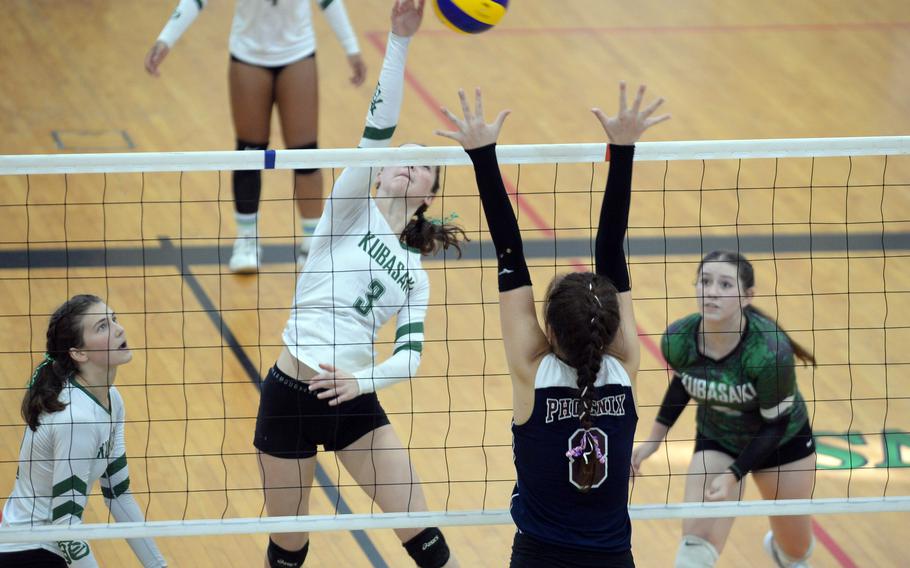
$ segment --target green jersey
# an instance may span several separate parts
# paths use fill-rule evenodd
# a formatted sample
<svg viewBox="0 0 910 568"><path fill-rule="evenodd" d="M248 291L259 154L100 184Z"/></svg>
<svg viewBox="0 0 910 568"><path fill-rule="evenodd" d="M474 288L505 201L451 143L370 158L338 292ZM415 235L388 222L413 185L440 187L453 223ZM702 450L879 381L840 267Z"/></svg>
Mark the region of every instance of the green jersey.
<svg viewBox="0 0 910 568"><path fill-rule="evenodd" d="M703 355L698 348L698 334L702 316L696 313L676 321L668 327L661 344L663 355L669 365L680 377L687 392L698 404L696 420L698 432L704 437L715 441L737 455L742 452L761 427L764 421L774 421L779 418L789 420L781 445L790 440L808 419L806 404L797 387L793 350L787 336L774 322L750 310L745 310L747 323L739 343L732 352L718 360Z"/></svg>

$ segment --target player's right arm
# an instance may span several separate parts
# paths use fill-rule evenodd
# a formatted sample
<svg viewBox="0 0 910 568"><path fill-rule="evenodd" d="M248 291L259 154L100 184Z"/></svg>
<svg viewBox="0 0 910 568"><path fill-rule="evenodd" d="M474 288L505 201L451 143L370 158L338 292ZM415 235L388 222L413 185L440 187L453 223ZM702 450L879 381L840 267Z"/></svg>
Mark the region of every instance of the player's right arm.
<svg viewBox="0 0 910 568"><path fill-rule="evenodd" d="M411 38L419 27L424 5L424 0L415 5L413 0L397 0L392 12L392 29L389 35L380 76L366 115L365 127L358 148L381 148L388 147L398 123L403 97L406 59ZM317 232L323 234L344 234L358 214L364 210L377 169L369 167L346 167L339 177L326 204Z"/></svg>
<svg viewBox="0 0 910 568"><path fill-rule="evenodd" d="M51 429L50 433L53 441L53 468L52 497L50 507L52 524L61 525L80 524L90 488L90 469L102 444L93 425L74 420L71 407L56 413L40 427ZM97 568L98 565L87 542L74 540L72 541L59 541L55 543L71 568Z"/></svg>
<svg viewBox="0 0 910 568"><path fill-rule="evenodd" d="M149 74L159 77L159 67L173 46L194 21L201 10L205 7L207 0L180 0L178 5L146 56L145 61L145 67Z"/></svg>

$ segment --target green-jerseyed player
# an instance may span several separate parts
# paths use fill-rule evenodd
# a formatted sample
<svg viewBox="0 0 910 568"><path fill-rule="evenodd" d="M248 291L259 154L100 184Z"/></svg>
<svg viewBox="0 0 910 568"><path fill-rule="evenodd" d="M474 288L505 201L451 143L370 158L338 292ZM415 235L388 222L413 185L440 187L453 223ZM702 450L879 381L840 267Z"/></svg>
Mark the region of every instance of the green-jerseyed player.
<svg viewBox="0 0 910 568"><path fill-rule="evenodd" d="M642 461L654 453L691 398L697 402L695 451L688 470L685 494L686 502L734 500L742 497L742 478L750 472L764 499L810 499L814 484L816 456L806 405L796 383L795 358L814 365L814 356L798 344L771 318L752 306L755 290L754 268L746 258L736 252L714 251L703 258L697 272L696 293L699 311L670 324L662 340L662 352L674 374L647 441L633 450L632 469L639 474ZM676 568L713 567L732 527L733 518L684 519L683 536L676 558ZM779 567L804 567L813 549L813 540L810 516L770 517L771 530L765 537L765 549Z"/></svg>

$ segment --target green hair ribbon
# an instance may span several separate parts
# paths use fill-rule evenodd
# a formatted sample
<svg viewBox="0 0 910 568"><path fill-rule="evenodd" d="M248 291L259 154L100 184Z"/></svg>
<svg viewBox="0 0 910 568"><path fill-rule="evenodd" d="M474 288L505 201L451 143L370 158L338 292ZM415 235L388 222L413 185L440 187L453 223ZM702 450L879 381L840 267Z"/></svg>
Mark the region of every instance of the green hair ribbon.
<svg viewBox="0 0 910 568"><path fill-rule="evenodd" d="M430 218L426 219L432 224L437 225L446 225L459 218L459 215L455 212L453 212L444 218Z"/></svg>
<svg viewBox="0 0 910 568"><path fill-rule="evenodd" d="M31 388L34 384L36 380L38 375L43 368L50 363L51 365L54 361L54 358L45 351L43 361L37 366L30 379L28 383L28 388Z"/></svg>

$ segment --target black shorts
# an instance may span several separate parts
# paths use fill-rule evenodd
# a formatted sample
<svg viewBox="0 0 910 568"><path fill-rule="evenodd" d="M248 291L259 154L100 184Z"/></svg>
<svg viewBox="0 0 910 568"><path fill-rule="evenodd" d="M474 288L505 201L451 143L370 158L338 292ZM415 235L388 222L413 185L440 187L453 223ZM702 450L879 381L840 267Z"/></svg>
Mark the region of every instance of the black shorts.
<svg viewBox="0 0 910 568"><path fill-rule="evenodd" d="M273 366L262 383L261 395L254 436L254 446L262 452L275 457L289 459L303 459L315 456L319 445L329 452L343 449L371 431L390 423L375 393L367 393L335 406L329 406L328 401L318 399L316 393L308 391L308 385L285 374Z"/></svg>
<svg viewBox="0 0 910 568"><path fill-rule="evenodd" d="M246 62L232 54L230 56L231 61L265 69L271 72L274 78L277 78L285 68L298 62L311 58L315 58L315 51L311 54L286 64L277 66L269 66Z"/></svg>
<svg viewBox="0 0 910 568"><path fill-rule="evenodd" d="M513 542L510 564L510 568L634 568L635 564L631 550L621 553L606 553L588 549L582 549L557 545L541 541L524 533L516 532Z"/></svg>
<svg viewBox="0 0 910 568"><path fill-rule="evenodd" d="M65 559L59 555L42 548L13 552L0 552L0 567L35 568L67 568L68 565Z"/></svg>
<svg viewBox="0 0 910 568"><path fill-rule="evenodd" d="M751 471L758 471L777 467L797 461L813 454L816 450L812 431L807 420L797 433L789 440L771 452L771 454L760 463L753 467ZM705 437L697 431L695 445L695 452L707 450L719 451L736 459L738 455L714 440Z"/></svg>

